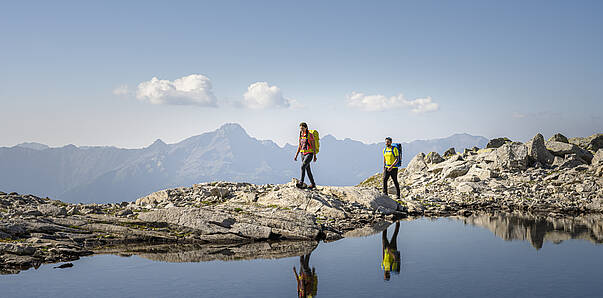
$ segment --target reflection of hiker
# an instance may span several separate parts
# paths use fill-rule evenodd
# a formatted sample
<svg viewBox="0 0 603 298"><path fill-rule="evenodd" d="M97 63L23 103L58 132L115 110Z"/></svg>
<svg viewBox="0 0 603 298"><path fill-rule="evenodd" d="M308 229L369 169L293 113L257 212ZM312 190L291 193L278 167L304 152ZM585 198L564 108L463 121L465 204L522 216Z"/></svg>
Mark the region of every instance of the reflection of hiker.
<svg viewBox="0 0 603 298"><path fill-rule="evenodd" d="M294 265L293 269L297 282L297 287L298 297L312 297L316 296L317 292L317 285L318 281L314 266L310 271L309 262L311 252L308 254L300 257L300 273L299 276Z"/></svg>
<svg viewBox="0 0 603 298"><path fill-rule="evenodd" d="M388 243L387 234L387 228L382 233L382 260L381 267L384 271L384 280L390 280L390 272L400 273L400 253L397 249L397 237L400 225L398 220L395 225L395 229L391 240Z"/></svg>
<svg viewBox="0 0 603 298"><path fill-rule="evenodd" d="M310 163L313 159L315 163L317 159L316 154L318 151L318 132L314 130L310 131L306 123L302 122L300 126L299 144L294 160L296 160L300 152L302 153L301 180L297 186L302 187L304 182L306 171L311 184L308 188L315 188L316 186L310 167Z"/></svg>
<svg viewBox="0 0 603 298"><path fill-rule="evenodd" d="M388 188L387 186L389 177L391 177L394 183L396 190L397 200L400 200L400 189L397 176L398 172L398 166L400 163L400 151L397 146L392 146L392 140L389 136L385 140L386 147L383 151L384 161L383 184L383 193L388 196Z"/></svg>

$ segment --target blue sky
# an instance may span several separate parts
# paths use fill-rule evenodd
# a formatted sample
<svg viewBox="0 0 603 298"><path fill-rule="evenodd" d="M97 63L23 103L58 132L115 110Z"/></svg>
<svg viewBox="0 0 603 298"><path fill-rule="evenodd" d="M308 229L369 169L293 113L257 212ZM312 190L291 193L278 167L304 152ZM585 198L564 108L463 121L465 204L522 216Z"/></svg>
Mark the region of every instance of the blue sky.
<svg viewBox="0 0 603 298"><path fill-rule="evenodd" d="M524 141L541 131L546 137L558 131L570 136L583 136L603 131L603 1L212 1L102 1L86 3L82 1L7 1L0 12L0 111L0 146L11 146L24 141L35 141L57 146L68 144L143 147L158 138L171 143L218 127L225 122L240 122L253 137L295 143L298 122L305 121L323 133L373 143L389 135L400 141L441 137L464 132L488 137L505 136ZM189 83L178 85L179 78L187 78Z"/></svg>

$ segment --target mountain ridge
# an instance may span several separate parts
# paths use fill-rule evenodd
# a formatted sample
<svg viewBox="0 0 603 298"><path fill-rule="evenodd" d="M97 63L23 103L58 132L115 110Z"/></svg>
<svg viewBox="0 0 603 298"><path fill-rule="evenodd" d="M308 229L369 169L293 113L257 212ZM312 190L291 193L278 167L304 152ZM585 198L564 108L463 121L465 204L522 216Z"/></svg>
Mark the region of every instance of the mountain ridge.
<svg viewBox="0 0 603 298"><path fill-rule="evenodd" d="M196 183L214 181L233 181L263 184L283 183L299 175L299 163L292 160L297 146L286 144L282 147L270 140L259 140L250 136L240 124L226 123L216 130L190 137L176 143L168 144L158 139L147 147L130 149L107 146L93 146L79 147L71 144L63 147L51 147L41 150L16 146L12 147L0 147L0 191L31 193L41 196L48 196L70 202L114 202L131 200L161 189L192 185ZM380 153L384 143L367 144L348 138L341 140L327 134L321 140L321 151L318 157L319 161L312 164L317 181L324 185L355 185L381 169ZM432 150L440 152L450 147L461 147L484 146L488 139L467 134L458 134L445 138L403 143L403 162L404 166L417 152Z"/></svg>

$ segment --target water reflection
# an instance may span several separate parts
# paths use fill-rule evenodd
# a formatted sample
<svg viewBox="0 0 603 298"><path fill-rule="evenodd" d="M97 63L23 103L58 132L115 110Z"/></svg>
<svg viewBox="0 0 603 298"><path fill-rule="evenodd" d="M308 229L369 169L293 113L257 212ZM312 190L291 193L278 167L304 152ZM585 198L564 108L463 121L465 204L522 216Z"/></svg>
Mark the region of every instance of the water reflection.
<svg viewBox="0 0 603 298"><path fill-rule="evenodd" d="M94 251L97 254L113 254L127 257L132 255L136 255L150 260L175 263L188 262L227 261L263 259L276 259L309 254L317 247L318 241L280 241L276 242L261 242L238 244L175 244L145 245L130 245L110 247Z"/></svg>
<svg viewBox="0 0 603 298"><path fill-rule="evenodd" d="M382 257L381 268L384 272L384 280L390 281L391 273L400 274L400 252L397 248L397 238L399 230L400 224L398 220L395 224L395 228L391 240L388 240L387 229L382 231Z"/></svg>
<svg viewBox="0 0 603 298"><path fill-rule="evenodd" d="M528 241L534 248L538 249L542 248L545 242L549 242L557 244L570 239L580 239L589 241L596 244L603 244L603 215L585 215L577 217L565 217L559 218L548 216L536 215L520 213L497 213L493 214L481 214L462 219L464 223L487 228L497 236L505 240L519 240Z"/></svg>
<svg viewBox="0 0 603 298"><path fill-rule="evenodd" d="M293 270L297 283L297 289L298 297L312 297L316 296L317 292L318 280L314 266L311 270L309 263L311 252L306 255L299 256L300 270L299 274L298 274L294 265Z"/></svg>

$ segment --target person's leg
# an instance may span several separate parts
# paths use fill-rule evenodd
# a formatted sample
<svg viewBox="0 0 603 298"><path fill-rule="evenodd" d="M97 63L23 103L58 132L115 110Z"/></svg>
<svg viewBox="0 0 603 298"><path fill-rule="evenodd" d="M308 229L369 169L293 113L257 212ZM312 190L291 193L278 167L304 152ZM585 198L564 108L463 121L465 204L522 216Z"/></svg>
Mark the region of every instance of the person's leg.
<svg viewBox="0 0 603 298"><path fill-rule="evenodd" d="M387 171L384 167L383 176L383 192L386 196L388 193L388 185L387 187L389 175L389 171Z"/></svg>
<svg viewBox="0 0 603 298"><path fill-rule="evenodd" d="M309 153L311 154L307 154L307 164L306 168L309 180L310 180L311 184L311 185L315 186L315 182L311 171L311 167L310 164L313 159L313 153Z"/></svg>
<svg viewBox="0 0 603 298"><path fill-rule="evenodd" d="M395 251L397 251L397 238L400 226L400 224L398 220L395 225L395 229L393 235L392 234L392 239L390 242L390 247Z"/></svg>
<svg viewBox="0 0 603 298"><path fill-rule="evenodd" d="M397 199L400 199L400 189L398 180L397 176L398 170L399 169L395 168L391 170L391 174L396 190Z"/></svg>
<svg viewBox="0 0 603 298"><path fill-rule="evenodd" d="M305 173L307 165L306 160L307 155L302 155L301 175L301 181L299 182L303 183L305 179Z"/></svg>
<svg viewBox="0 0 603 298"><path fill-rule="evenodd" d="M304 266L306 268L309 270L309 263L310 255L308 254L309 255L305 255Z"/></svg>
<svg viewBox="0 0 603 298"><path fill-rule="evenodd" d="M387 238L387 229L385 229L384 231L383 229L382 236L382 244L383 250L389 246L389 242Z"/></svg>

